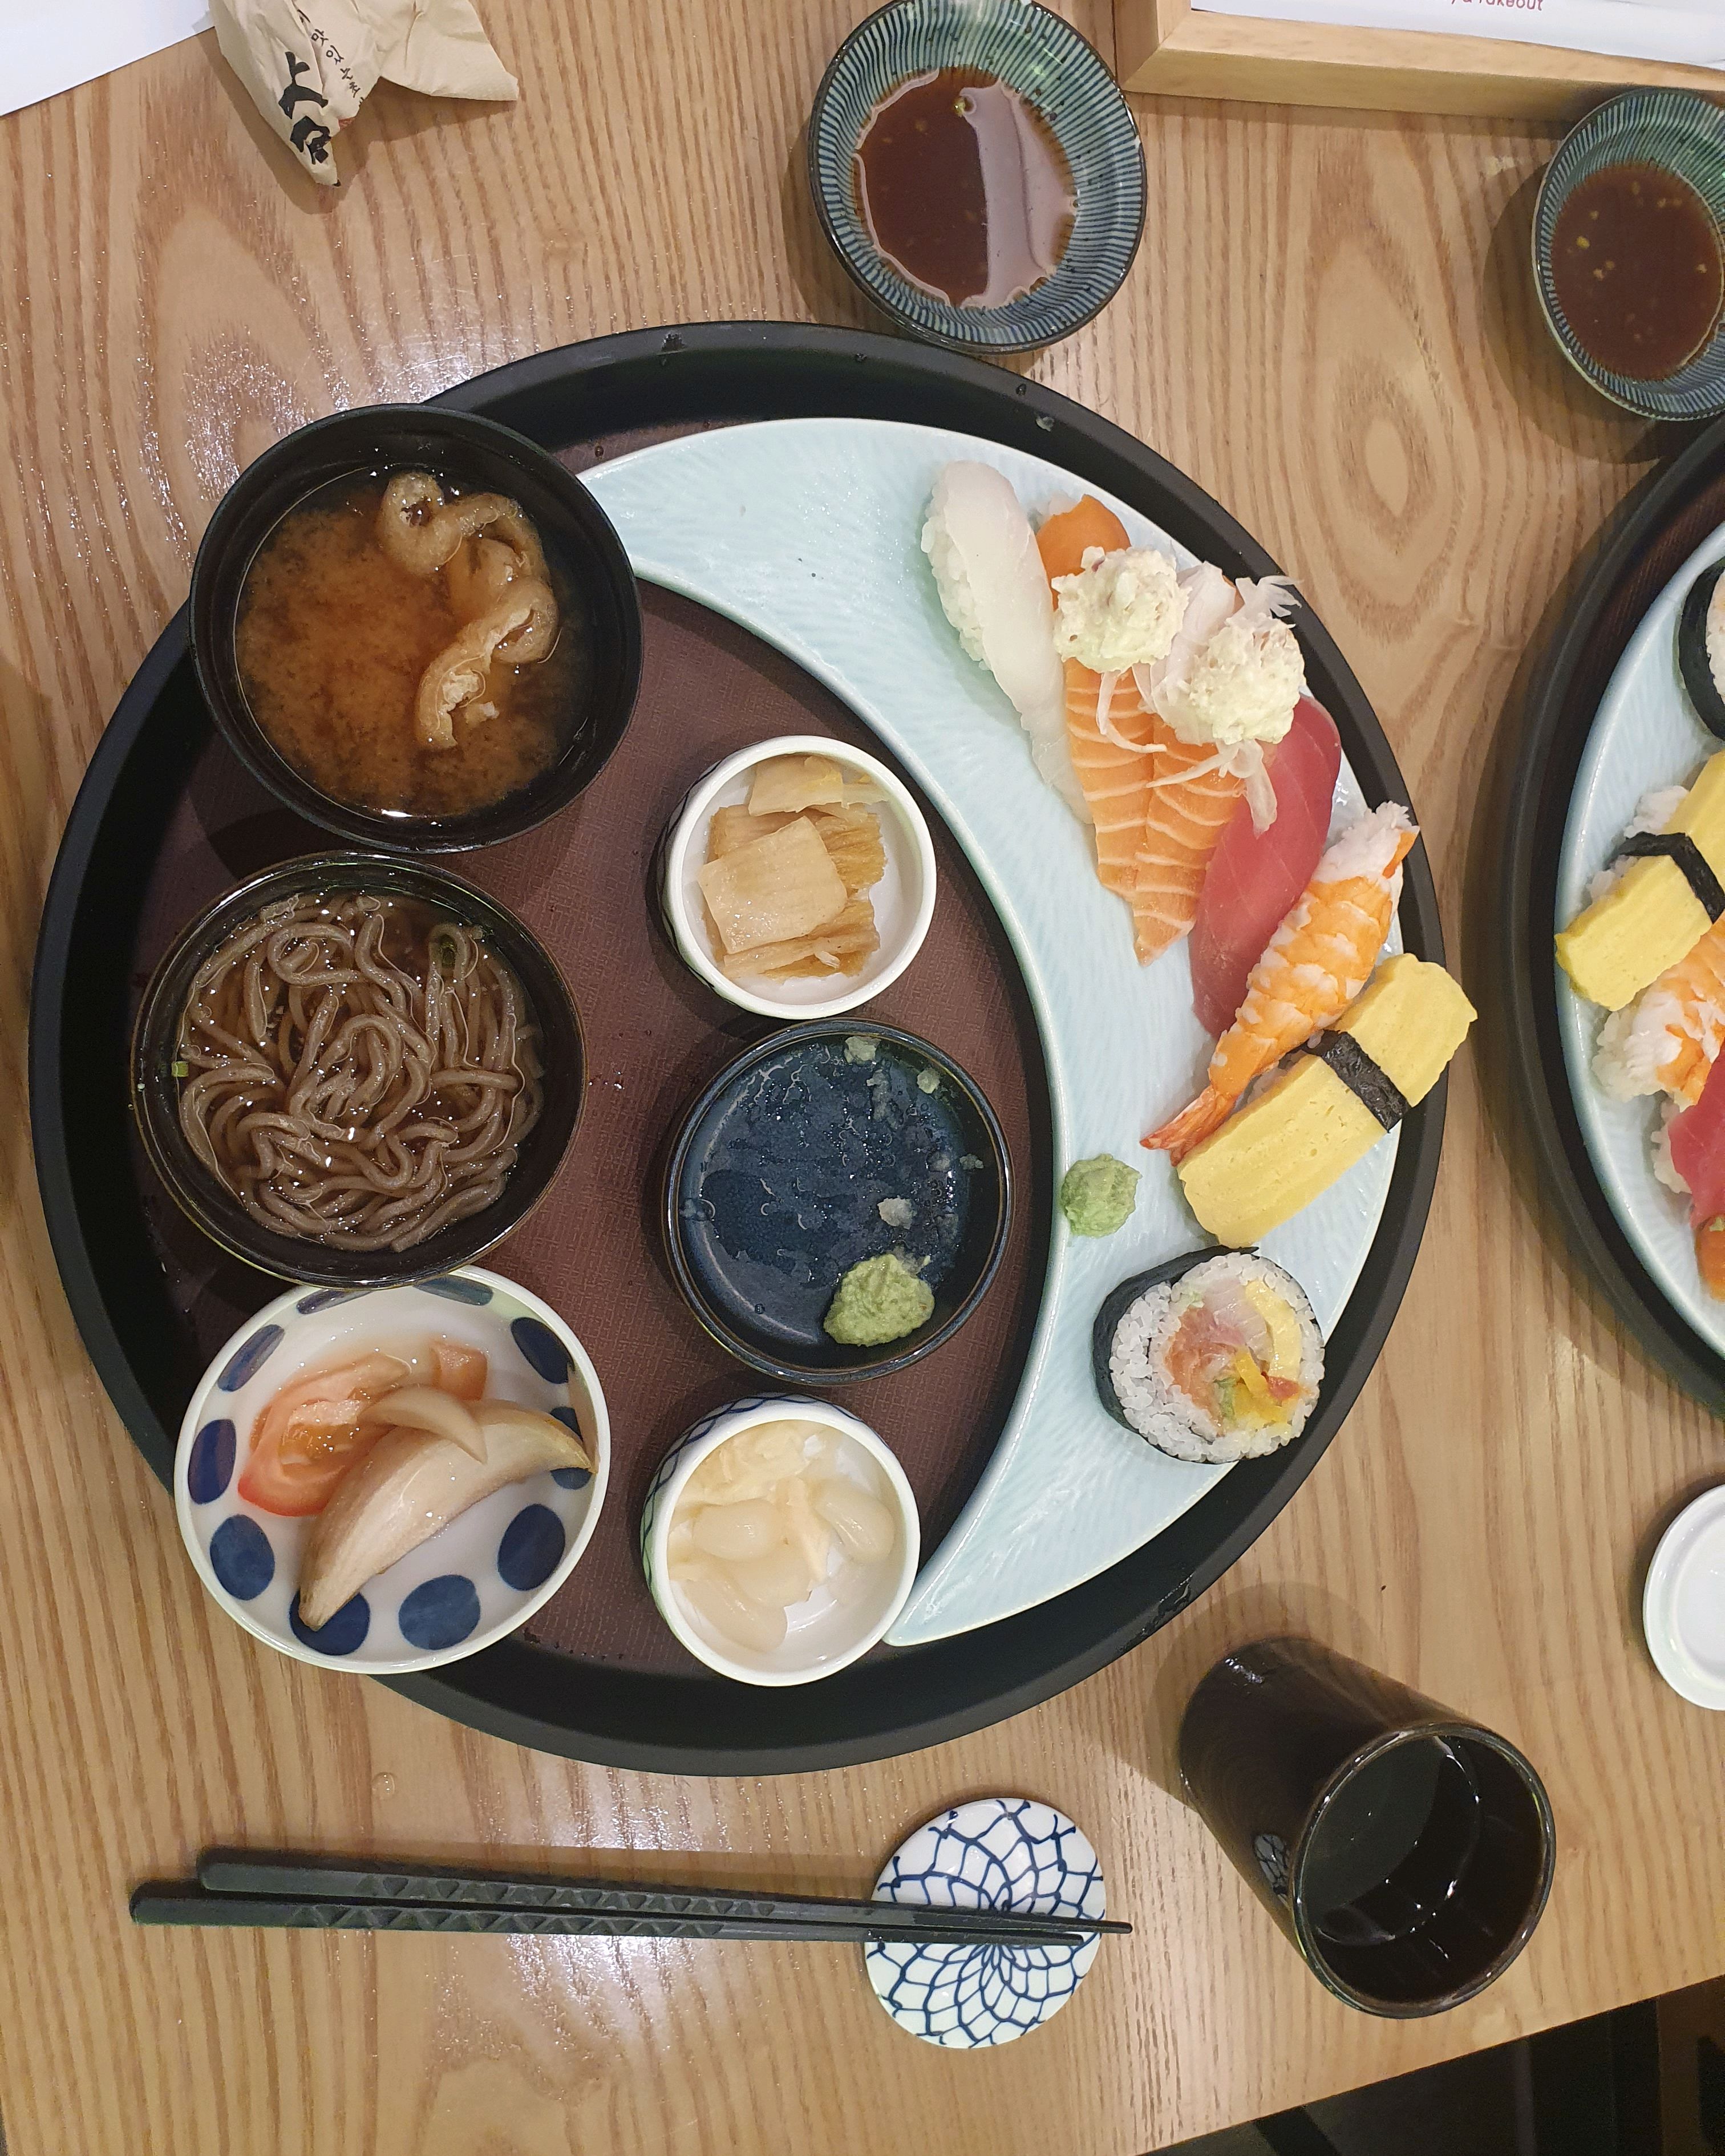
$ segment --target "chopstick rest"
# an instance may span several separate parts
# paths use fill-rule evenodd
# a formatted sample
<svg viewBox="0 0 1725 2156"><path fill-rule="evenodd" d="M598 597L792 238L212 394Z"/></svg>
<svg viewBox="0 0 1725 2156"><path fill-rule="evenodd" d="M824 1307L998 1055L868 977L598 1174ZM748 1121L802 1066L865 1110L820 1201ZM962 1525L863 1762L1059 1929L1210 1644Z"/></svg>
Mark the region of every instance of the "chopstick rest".
<svg viewBox="0 0 1725 2156"><path fill-rule="evenodd" d="M952 1913L979 1903L1035 1907L1068 1922L1065 1937L1008 1953L992 1953L985 1943L921 1940L872 1943L865 1951L866 1974L880 2002L898 2025L919 2039L947 2048L981 2048L1013 2041L1047 2020L1066 2004L1094 1961L1106 1922L1106 1892L1100 1861L1087 1838L1069 1818L1045 1804L1019 1798L984 1798L943 1812L909 1837L888 1861L876 1882L876 1897Z"/></svg>

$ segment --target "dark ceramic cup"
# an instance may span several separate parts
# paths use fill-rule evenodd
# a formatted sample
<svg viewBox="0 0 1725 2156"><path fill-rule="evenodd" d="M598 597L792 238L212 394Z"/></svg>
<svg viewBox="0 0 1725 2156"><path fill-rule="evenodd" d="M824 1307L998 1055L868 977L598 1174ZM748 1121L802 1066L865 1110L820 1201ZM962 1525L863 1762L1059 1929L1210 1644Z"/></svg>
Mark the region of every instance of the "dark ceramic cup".
<svg viewBox="0 0 1725 2156"><path fill-rule="evenodd" d="M1542 1913L1553 1878L1555 1833L1549 1801L1532 1765L1507 1741L1387 1678L1309 1640L1275 1638L1237 1649L1215 1665L1196 1688L1180 1726L1179 1765L1189 1798L1320 1981L1350 2005L1384 2016L1407 2018L1443 2011L1485 1989L1524 1948Z"/></svg>

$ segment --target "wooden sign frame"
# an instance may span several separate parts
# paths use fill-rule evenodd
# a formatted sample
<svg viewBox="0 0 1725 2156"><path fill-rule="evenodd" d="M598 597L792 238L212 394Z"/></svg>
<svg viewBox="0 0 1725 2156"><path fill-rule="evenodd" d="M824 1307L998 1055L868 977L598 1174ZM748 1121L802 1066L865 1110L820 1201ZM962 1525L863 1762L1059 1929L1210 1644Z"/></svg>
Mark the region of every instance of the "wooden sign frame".
<svg viewBox="0 0 1725 2156"><path fill-rule="evenodd" d="M1162 95L1491 117L1543 117L1567 121L1616 90L1635 86L1688 88L1725 99L1725 76L1712 68L1645 62L1497 39L1269 21L1199 11L1189 0L1116 0L1116 72L1123 90Z"/></svg>

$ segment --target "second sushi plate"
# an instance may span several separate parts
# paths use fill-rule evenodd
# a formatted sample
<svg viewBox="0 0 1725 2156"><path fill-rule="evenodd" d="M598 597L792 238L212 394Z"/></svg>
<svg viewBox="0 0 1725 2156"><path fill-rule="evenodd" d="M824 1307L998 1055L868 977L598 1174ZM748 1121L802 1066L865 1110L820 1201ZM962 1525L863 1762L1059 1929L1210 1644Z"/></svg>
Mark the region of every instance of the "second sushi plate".
<svg viewBox="0 0 1725 2156"><path fill-rule="evenodd" d="M1725 524L1709 532L1653 599L1624 650L1601 699L1578 772L1558 865L1555 927L1563 928L1587 906L1590 880L1609 864L1644 795L1654 789L1686 787L1722 742L1702 722L1679 673L1677 628L1686 599L1703 571L1725 554ZM1599 1084L1594 1067L1604 1012L1578 994L1559 971L1556 993L1564 1062L1574 1109L1592 1164L1613 1214L1650 1278L1682 1320L1717 1353L1725 1357L1725 1302L1709 1294L1698 1273L1688 1199L1661 1183L1655 1173L1655 1139L1660 1128L1661 1094L1615 1099Z"/></svg>

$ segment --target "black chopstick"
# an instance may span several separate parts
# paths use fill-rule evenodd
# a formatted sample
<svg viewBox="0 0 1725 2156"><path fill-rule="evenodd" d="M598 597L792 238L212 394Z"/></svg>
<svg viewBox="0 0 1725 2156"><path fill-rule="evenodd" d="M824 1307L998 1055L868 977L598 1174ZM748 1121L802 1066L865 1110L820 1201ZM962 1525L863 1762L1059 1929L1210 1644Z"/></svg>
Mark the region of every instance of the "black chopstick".
<svg viewBox="0 0 1725 2156"><path fill-rule="evenodd" d="M944 1908L911 1903L747 1893L625 1881L567 1880L418 1866L367 1866L292 1854L214 1850L205 1854L198 1865L198 1882L210 1892L377 1903L485 1907L730 1922L850 1921L876 1928L890 1920L896 1928L962 1929L970 1937L1035 1934L1047 1943L1060 1943L1096 1933L1130 1933L1131 1926L1117 1921L1073 1919L1040 1912Z"/></svg>
<svg viewBox="0 0 1725 2156"><path fill-rule="evenodd" d="M131 1914L138 1923L298 1928L536 1933L627 1938L736 1938L939 1944L1069 1945L1098 1933L1129 1933L1132 1926L1117 1921L1076 1919L1031 1911L947 1908L911 1903L744 1893L602 1880L579 1881L412 1866L381 1868L296 1855L217 1850L200 1859L197 1882L148 1882L132 1895Z"/></svg>
<svg viewBox="0 0 1725 2156"><path fill-rule="evenodd" d="M937 1924L905 1923L894 1914L857 1919L817 1916L730 1918L472 1903L439 1903L259 1896L204 1891L188 1881L141 1885L131 1899L131 1915L137 1924L234 1928L526 1934L647 1939L756 1940L768 1942L1038 1947L1071 1943L1070 1936L1054 1940L1045 1931L997 1927L982 1930L957 1920Z"/></svg>

